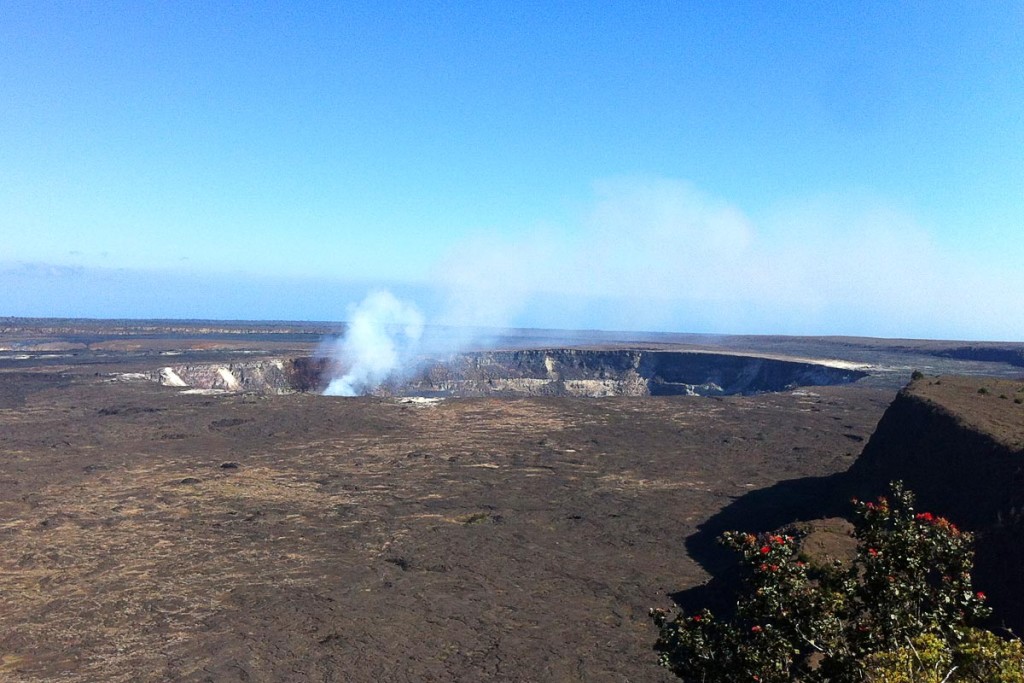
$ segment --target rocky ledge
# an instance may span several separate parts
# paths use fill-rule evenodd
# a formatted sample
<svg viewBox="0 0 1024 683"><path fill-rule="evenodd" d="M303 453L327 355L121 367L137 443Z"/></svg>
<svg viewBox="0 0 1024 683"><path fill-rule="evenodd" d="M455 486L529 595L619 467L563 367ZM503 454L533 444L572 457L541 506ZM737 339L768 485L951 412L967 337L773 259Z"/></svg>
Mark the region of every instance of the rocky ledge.
<svg viewBox="0 0 1024 683"><path fill-rule="evenodd" d="M848 473L861 491L881 491L889 480L902 479L917 495L919 508L941 513L961 527L977 534L977 585L987 592L1002 618L1019 633L1024 631L1024 444L1024 381L944 376L918 379L901 390L882 418L863 453Z"/></svg>

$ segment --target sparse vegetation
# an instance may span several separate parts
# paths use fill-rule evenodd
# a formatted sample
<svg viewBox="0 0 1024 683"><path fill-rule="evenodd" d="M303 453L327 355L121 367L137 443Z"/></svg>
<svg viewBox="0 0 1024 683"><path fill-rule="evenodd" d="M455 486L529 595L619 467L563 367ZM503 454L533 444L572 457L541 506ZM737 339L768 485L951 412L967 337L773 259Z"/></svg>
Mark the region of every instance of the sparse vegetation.
<svg viewBox="0 0 1024 683"><path fill-rule="evenodd" d="M980 387L977 391L977 393L983 395L987 395L990 391L985 387Z"/></svg>
<svg viewBox="0 0 1024 683"><path fill-rule="evenodd" d="M911 380L915 381L924 379L924 374L919 370L914 370L911 375Z"/></svg>
<svg viewBox="0 0 1024 683"><path fill-rule="evenodd" d="M972 590L973 538L944 518L914 511L914 496L896 481L889 496L870 502L855 501L854 527L859 549L853 562L821 564L801 554L800 541L792 535L727 533L720 541L740 553L744 572L744 592L731 619L719 619L708 610L690 615L652 609L652 617L660 629L661 663L683 679L708 683L804 681L895 683L929 681L983 681L1024 682L1024 652L1019 641L1005 641L992 633L970 626L990 613L983 593Z"/></svg>
<svg viewBox="0 0 1024 683"><path fill-rule="evenodd" d="M977 628L966 628L962 640L952 645L935 634L929 633L910 640L907 645L892 651L879 652L868 656L865 661L865 683L1021 683L1024 679L1024 647L1019 639L1006 640L988 631Z"/></svg>

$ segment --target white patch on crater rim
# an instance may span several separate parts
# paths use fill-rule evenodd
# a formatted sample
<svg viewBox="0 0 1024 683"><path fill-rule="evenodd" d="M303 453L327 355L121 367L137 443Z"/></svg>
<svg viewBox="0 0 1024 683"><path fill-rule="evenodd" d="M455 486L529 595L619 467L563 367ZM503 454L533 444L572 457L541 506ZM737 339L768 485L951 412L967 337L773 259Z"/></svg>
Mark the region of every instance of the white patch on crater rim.
<svg viewBox="0 0 1024 683"><path fill-rule="evenodd" d="M793 358L790 360L815 364L838 369L867 371L875 367L870 364L859 363L835 359L798 358Z"/></svg>
<svg viewBox="0 0 1024 683"><path fill-rule="evenodd" d="M160 370L159 374L160 378L159 381L161 385L175 387L185 387L190 386L170 367L165 367Z"/></svg>
<svg viewBox="0 0 1024 683"><path fill-rule="evenodd" d="M240 389L240 384L238 380L231 372L228 368L223 367L219 367L216 372L225 384L227 389L233 391Z"/></svg>

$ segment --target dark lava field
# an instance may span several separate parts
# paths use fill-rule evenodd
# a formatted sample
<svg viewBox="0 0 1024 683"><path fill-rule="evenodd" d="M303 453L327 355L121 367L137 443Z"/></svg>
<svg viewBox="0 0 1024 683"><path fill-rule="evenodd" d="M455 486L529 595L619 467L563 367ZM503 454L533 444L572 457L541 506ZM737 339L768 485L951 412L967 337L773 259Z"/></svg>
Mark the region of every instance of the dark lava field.
<svg viewBox="0 0 1024 683"><path fill-rule="evenodd" d="M843 339L672 336L560 338L532 331L504 341L505 348L633 348L751 354L778 359L824 359L862 366L863 377L851 383L722 396L636 396L492 395L425 401L385 396L334 399L310 392L218 391L160 385L159 369L173 364L212 365L309 357L326 329L299 325L0 320L0 681L669 681L657 664L648 610L706 583L713 563L693 541L723 518L751 531L783 518L793 503L782 494L765 504L765 491L787 491L779 482L832 476L850 469L911 370L1018 377L1024 374L1021 345Z"/></svg>

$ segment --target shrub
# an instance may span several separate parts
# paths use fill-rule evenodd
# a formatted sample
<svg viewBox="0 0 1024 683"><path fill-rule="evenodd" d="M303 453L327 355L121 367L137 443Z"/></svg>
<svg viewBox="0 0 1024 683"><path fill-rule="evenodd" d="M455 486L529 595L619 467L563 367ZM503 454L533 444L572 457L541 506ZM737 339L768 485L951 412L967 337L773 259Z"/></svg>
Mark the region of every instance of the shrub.
<svg viewBox="0 0 1024 683"><path fill-rule="evenodd" d="M914 370L911 375L911 380L920 380L924 378L924 374L919 370Z"/></svg>
<svg viewBox="0 0 1024 683"><path fill-rule="evenodd" d="M952 666L952 655L945 641L934 634L924 634L914 639L906 646L893 651L880 652L869 655L865 660L865 680L869 683L944 683Z"/></svg>
<svg viewBox="0 0 1024 683"><path fill-rule="evenodd" d="M923 634L897 650L871 654L865 660L865 682L873 683L1024 683L1024 648L1019 640L1007 641L988 631L969 627L964 632L964 639L952 646L935 634Z"/></svg>
<svg viewBox="0 0 1024 683"><path fill-rule="evenodd" d="M725 533L720 542L740 552L743 571L743 593L732 618L722 621L707 610L691 615L652 609L652 616L661 633L656 645L661 663L682 678L707 683L814 681L883 681L895 683L911 657L921 670L937 671L950 662L972 662L977 671L1017 670L1021 667L1019 642L1006 643L990 633L968 627L989 614L984 595L971 589L971 571L973 566L972 537L942 517L915 512L913 495L894 481L890 497L870 502L855 501L854 532L858 542L857 556L851 563L813 564L800 554L799 539L791 535ZM947 666L937 681L949 673Z"/></svg>
<svg viewBox="0 0 1024 683"><path fill-rule="evenodd" d="M1019 639L1007 640L981 629L968 629L962 642L958 643L954 651L953 663L959 666L959 678L953 680L976 681L980 683L1024 683L1024 645Z"/></svg>

